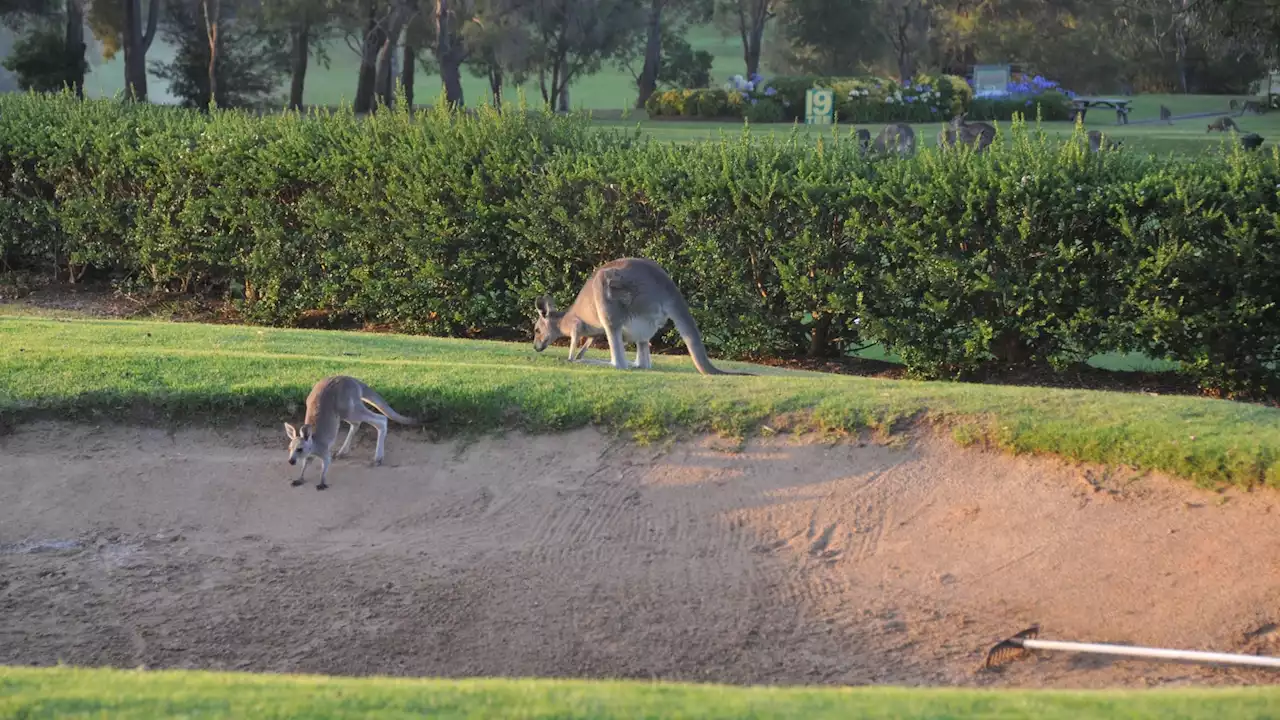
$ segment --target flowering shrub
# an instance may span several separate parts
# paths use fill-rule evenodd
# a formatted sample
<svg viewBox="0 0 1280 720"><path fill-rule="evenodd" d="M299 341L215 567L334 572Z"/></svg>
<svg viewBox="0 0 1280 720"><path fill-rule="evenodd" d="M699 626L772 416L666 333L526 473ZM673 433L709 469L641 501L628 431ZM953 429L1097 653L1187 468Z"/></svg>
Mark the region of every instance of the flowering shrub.
<svg viewBox="0 0 1280 720"><path fill-rule="evenodd" d="M1037 113L1037 106L1042 119L1047 121L1070 120L1072 115L1072 100L1077 94L1037 74L1029 79L1024 76L1009 81L1004 90L975 92L969 107L969 120L1011 120L1015 112L1028 117L1034 117Z"/></svg>
<svg viewBox="0 0 1280 720"><path fill-rule="evenodd" d="M956 91L957 86L965 84L959 78L919 76L913 82L902 85L892 80L877 78L853 79L836 83L838 121L844 122L861 123L872 122L941 122L964 109L966 95Z"/></svg>

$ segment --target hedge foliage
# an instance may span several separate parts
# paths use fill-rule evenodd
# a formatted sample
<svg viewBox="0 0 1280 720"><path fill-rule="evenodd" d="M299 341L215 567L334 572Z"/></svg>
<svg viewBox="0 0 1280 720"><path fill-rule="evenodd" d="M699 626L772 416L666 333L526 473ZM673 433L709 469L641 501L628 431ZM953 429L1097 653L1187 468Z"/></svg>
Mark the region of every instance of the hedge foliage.
<svg viewBox="0 0 1280 720"><path fill-rule="evenodd" d="M252 321L290 326L314 312L441 336L527 337L535 296L548 291L566 305L599 262L639 254L663 263L686 295L713 351L730 356L788 356L880 340L925 376L960 376L999 363L1071 363L1103 351L1133 351L1180 360L1209 386L1256 393L1275 388L1280 331L1280 154L1232 150L1194 159L1144 157L1128 152L1089 153L1081 133L1064 145L1022 125L1007 126L987 154L926 149L910 159L863 157L852 136L834 134L820 142L742 137L695 144L667 144L591 127L586 119L519 112L418 116L386 111L361 121L346 113L310 116L194 112L9 94L0 98L0 246L6 264L68 275L109 274L124 281L231 298Z"/></svg>

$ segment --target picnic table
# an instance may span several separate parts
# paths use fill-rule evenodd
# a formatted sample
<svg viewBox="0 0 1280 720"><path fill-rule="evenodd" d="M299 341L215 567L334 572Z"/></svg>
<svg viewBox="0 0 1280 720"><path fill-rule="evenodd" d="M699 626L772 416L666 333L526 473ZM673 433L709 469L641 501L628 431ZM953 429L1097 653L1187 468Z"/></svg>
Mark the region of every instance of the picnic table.
<svg viewBox="0 0 1280 720"><path fill-rule="evenodd" d="M1082 122L1088 109L1092 107L1100 107L1113 108L1116 112L1118 124L1128 124L1128 118L1131 100L1116 98L1078 98L1072 100L1074 111L1073 121L1077 116Z"/></svg>

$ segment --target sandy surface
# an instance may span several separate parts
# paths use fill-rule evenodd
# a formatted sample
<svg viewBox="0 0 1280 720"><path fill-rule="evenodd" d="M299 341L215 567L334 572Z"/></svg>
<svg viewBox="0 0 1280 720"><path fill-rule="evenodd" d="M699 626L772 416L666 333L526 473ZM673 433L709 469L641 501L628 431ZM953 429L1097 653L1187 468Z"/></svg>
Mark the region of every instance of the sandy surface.
<svg viewBox="0 0 1280 720"><path fill-rule="evenodd" d="M1041 637L1280 654L1280 494L1210 493L1165 480L956 448L949 441L923 437L895 448L855 442L831 445L788 439L753 441L739 452L717 449L713 439L641 448L588 430L556 436L509 435L468 444L424 442L414 430L392 426L384 467L369 467L374 432L365 428L352 455L331 468L328 492L291 487L283 433L167 431L37 424L0 439L0 663L72 664L438 676L500 675L652 678L746 683L931 684L1083 687L1276 682L1278 674L1043 652L995 673L974 673L990 644L1036 621L1044 624Z"/></svg>

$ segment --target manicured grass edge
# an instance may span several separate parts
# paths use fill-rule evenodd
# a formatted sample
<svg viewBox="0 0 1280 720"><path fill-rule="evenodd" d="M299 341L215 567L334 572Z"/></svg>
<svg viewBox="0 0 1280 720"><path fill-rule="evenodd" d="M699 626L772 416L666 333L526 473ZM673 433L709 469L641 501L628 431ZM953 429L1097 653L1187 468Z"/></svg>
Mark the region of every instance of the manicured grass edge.
<svg viewBox="0 0 1280 720"><path fill-rule="evenodd" d="M28 668L0 666L0 717L80 716L143 717L512 717L539 718L684 717L927 718L983 716L1043 718L1109 717L1154 718L1269 717L1280 704L1280 688L1241 688L1078 691L879 687L772 687L606 680L504 679L359 678L172 670L152 671L99 668Z"/></svg>
<svg viewBox="0 0 1280 720"><path fill-rule="evenodd" d="M542 434L594 426L644 443L673 435L709 432L731 437L814 432L837 438L869 432L885 438L926 430L948 433L960 444L1161 472L1205 485L1280 486L1280 411L1268 407L1190 397L888 380L796 372L784 386L775 370L761 367L756 378L704 378L693 373L686 357L657 357L658 372L619 373L609 368L564 367L558 357L517 352L513 344L373 334L125 321L98 322L5 318L24 327L10 337L30 346L0 365L0 427L37 420L177 426L234 423L278 428L281 421L300 417L309 385L325 373L353 372L367 380L402 413L426 419L425 434L438 438L514 430ZM116 369L145 364L148 381L118 378ZM136 347L120 342L144 334ZM222 349L200 350L217 339Z"/></svg>

